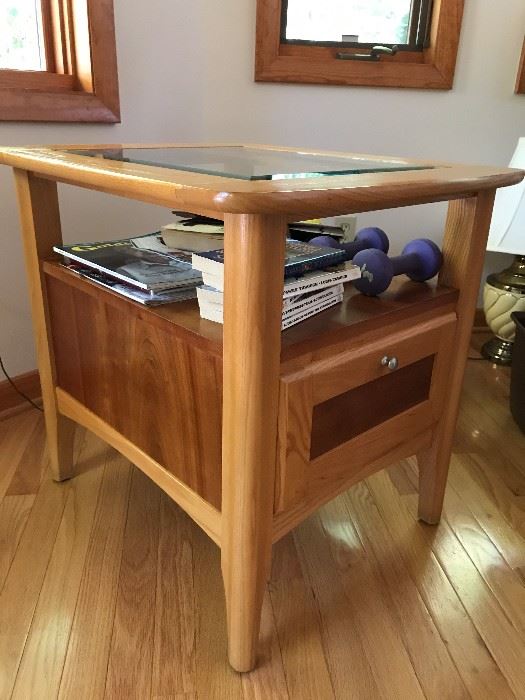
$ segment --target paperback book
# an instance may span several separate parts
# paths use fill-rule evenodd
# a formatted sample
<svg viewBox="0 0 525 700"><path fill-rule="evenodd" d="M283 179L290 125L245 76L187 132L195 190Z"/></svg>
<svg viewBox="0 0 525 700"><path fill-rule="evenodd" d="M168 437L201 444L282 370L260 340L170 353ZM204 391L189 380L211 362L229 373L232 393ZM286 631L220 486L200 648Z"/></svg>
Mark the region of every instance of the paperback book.
<svg viewBox="0 0 525 700"><path fill-rule="evenodd" d="M221 225L214 225L202 223L195 224L190 221L185 222L184 220L170 224L161 227L161 235L164 242L169 248L179 249L191 252L204 252L213 249L219 249L224 247L224 227Z"/></svg>
<svg viewBox="0 0 525 700"><path fill-rule="evenodd" d="M349 261L332 269L308 272L303 275L286 279L284 283L283 300L312 291L318 290L329 287L335 284L344 284L353 280L358 279L361 275L360 268ZM224 277L221 269L221 274L216 274L212 272L202 272L203 284L207 286L223 292L224 290Z"/></svg>
<svg viewBox="0 0 525 700"><path fill-rule="evenodd" d="M298 309L293 313L287 315L282 318L281 330L284 330L313 316L343 301L343 293L336 295L331 295L330 298L322 300L305 308ZM223 324L223 307L217 304L209 304L201 313L201 317L208 320Z"/></svg>
<svg viewBox="0 0 525 700"><path fill-rule="evenodd" d="M294 296L283 300L283 307L282 316L283 320L296 314L304 311L322 302L341 297L344 291L344 286L340 283L327 288ZM223 301L224 297L223 293L215 289L204 286L197 287L197 296L201 315L205 314L209 309L213 312L218 310L223 311Z"/></svg>
<svg viewBox="0 0 525 700"><path fill-rule="evenodd" d="M176 221L161 227L161 234L167 246L195 252L199 252L217 249L224 247L224 225L219 221L196 216L189 217L181 217ZM329 226L318 223L306 222L296 222L288 225L288 238L306 242L311 238L321 235L329 235L337 239L342 239L344 235L343 229L338 226Z"/></svg>

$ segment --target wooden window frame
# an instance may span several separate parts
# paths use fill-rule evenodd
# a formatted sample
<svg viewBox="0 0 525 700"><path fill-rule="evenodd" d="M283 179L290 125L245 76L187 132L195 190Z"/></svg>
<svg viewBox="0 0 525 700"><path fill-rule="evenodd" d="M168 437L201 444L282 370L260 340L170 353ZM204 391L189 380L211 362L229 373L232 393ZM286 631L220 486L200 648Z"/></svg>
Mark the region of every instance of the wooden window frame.
<svg viewBox="0 0 525 700"><path fill-rule="evenodd" d="M42 0L42 6L47 65L49 70L42 71L0 70L0 121L93 122L120 123L120 112L113 6L113 0Z"/></svg>
<svg viewBox="0 0 525 700"><path fill-rule="evenodd" d="M279 82L346 85L448 90L452 88L463 13L464 0L434 0L432 15L429 46L421 51L400 51L394 56L382 56L379 61L338 60L335 55L340 49L333 46L318 46L281 43L281 0L257 0L256 46L255 63L255 80L261 82ZM345 49L345 52L359 52L359 49Z"/></svg>
<svg viewBox="0 0 525 700"><path fill-rule="evenodd" d="M525 39L524 39L518 70L515 88L515 94L525 94Z"/></svg>

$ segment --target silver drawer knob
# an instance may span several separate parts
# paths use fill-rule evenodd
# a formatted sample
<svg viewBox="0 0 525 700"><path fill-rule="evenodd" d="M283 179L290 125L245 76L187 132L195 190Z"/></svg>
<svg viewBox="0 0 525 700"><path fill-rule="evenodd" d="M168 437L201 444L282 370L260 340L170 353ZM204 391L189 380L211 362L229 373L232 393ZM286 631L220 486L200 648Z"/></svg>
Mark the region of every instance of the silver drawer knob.
<svg viewBox="0 0 525 700"><path fill-rule="evenodd" d="M398 361L397 357L393 356L394 357L389 357L385 355L381 360L381 365L387 367L388 367L389 370L394 371L398 366Z"/></svg>

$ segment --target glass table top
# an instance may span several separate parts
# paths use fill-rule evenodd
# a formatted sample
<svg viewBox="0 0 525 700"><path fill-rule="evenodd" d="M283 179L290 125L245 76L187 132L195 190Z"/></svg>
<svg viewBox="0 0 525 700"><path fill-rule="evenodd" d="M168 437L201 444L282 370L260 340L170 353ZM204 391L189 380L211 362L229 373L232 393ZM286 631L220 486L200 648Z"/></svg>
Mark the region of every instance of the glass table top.
<svg viewBox="0 0 525 700"><path fill-rule="evenodd" d="M92 149L68 151L74 154L169 168L179 170L245 180L275 180L352 174L389 172L432 169L429 165L414 166L392 160L369 160L355 156L338 156L316 155L301 152L260 149L241 146L229 146L225 147L180 147L146 148Z"/></svg>

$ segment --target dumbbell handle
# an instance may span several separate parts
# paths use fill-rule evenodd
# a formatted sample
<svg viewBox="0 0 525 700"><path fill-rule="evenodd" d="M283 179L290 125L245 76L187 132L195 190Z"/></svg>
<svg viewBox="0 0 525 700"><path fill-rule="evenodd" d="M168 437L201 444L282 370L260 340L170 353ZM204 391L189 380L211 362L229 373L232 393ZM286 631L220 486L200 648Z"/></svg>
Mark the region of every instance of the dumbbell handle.
<svg viewBox="0 0 525 700"><path fill-rule="evenodd" d="M419 270L420 264L420 255L416 253L410 253L389 258L393 267L394 276L415 273Z"/></svg>
<svg viewBox="0 0 525 700"><path fill-rule="evenodd" d="M311 244L331 247L345 251L347 260L353 259L356 254L366 249L375 248L387 253L389 248L389 243L387 235L380 229L376 227L370 227L359 230L355 240L351 242L341 243L330 237L325 235L316 237L310 240Z"/></svg>
<svg viewBox="0 0 525 700"><path fill-rule="evenodd" d="M348 260L351 260L357 253L370 247L367 241L359 240L355 240L353 241L340 244L340 248L346 252L346 256Z"/></svg>

